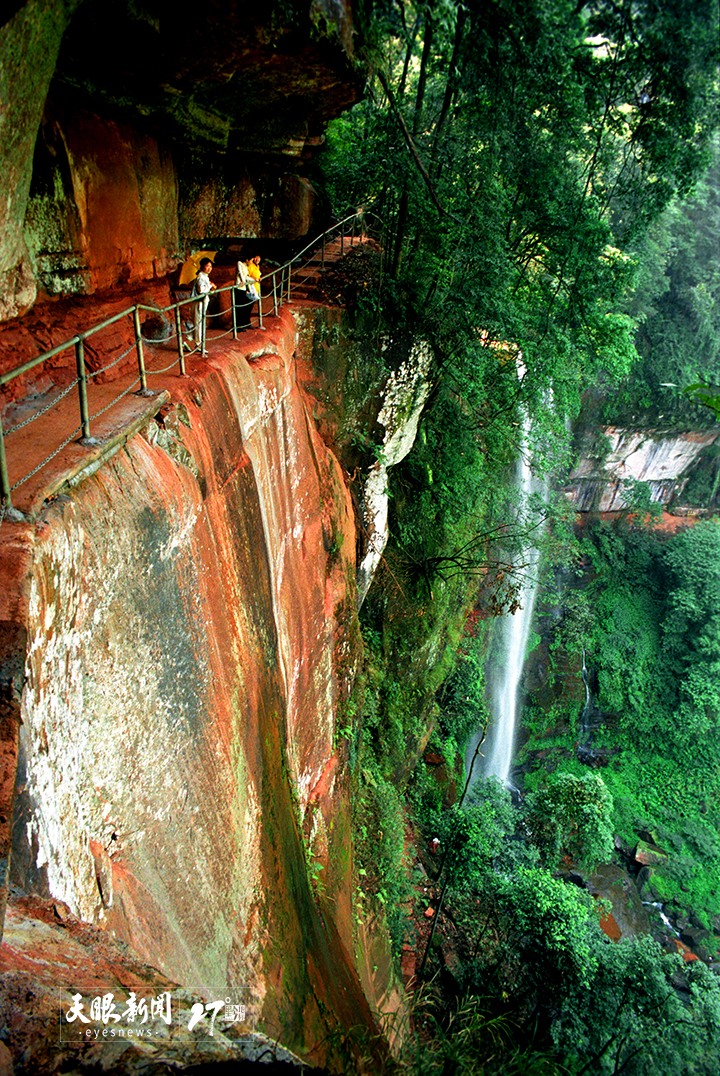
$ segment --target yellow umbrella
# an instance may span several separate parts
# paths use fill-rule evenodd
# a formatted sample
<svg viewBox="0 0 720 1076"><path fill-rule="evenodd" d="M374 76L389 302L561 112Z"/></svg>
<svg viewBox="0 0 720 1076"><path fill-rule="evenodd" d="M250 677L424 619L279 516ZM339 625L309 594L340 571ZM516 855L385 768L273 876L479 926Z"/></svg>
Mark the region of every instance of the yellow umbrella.
<svg viewBox="0 0 720 1076"><path fill-rule="evenodd" d="M184 263L182 267L179 279L179 286L183 286L192 283L198 273L200 263L203 258L209 258L213 261L218 251L207 251L203 250L192 253Z"/></svg>

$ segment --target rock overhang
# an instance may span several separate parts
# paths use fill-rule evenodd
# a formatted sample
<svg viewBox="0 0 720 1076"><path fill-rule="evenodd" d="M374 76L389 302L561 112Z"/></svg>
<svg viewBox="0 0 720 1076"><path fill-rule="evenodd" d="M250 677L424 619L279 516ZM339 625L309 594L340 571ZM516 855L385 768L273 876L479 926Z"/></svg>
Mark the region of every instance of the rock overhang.
<svg viewBox="0 0 720 1076"><path fill-rule="evenodd" d="M70 86L89 99L102 101L103 108L194 150L297 156L297 144L315 143L329 120L356 101L361 91L362 75L354 57L352 12L349 3L295 3L279 17L273 5L263 8L220 0L208 0L197 14L188 15L163 2L105 4L92 0L79 7L64 35L55 75L56 85Z"/></svg>

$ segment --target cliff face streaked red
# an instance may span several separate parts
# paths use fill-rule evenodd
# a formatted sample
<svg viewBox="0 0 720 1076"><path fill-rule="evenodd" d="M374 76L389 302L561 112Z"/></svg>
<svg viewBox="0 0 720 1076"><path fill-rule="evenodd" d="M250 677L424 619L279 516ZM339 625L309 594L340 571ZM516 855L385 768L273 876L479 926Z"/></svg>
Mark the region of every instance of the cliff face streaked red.
<svg viewBox="0 0 720 1076"><path fill-rule="evenodd" d="M339 463L320 438L294 375L295 323L287 310L255 358L232 345L176 391L172 406L69 496L58 498L32 533L26 529L28 578L12 581L27 597L27 681L23 695L12 878L23 889L65 900L74 913L129 942L134 953L178 982L215 993L243 983L264 1026L299 1048L322 1038L319 1001L352 1024L369 1011L346 953L352 950L349 874L337 882L331 918L321 922L308 878L302 829L311 842L318 810L330 835L312 849L323 859L341 834L349 843L347 775L334 750L335 706L352 681L359 652L355 602L355 526L350 498Z"/></svg>
<svg viewBox="0 0 720 1076"><path fill-rule="evenodd" d="M175 266L181 248L178 236L178 178L170 149L157 138L126 123L98 115L75 100L66 101L62 98L48 102L35 153L34 176L25 224L28 243L36 253L36 267L41 286L52 294L92 293L105 288L161 278Z"/></svg>

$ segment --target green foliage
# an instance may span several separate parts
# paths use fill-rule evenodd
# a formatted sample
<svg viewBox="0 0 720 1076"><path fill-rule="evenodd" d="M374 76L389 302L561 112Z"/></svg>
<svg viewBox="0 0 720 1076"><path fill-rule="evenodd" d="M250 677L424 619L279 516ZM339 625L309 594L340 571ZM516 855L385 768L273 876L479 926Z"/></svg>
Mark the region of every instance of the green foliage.
<svg viewBox="0 0 720 1076"><path fill-rule="evenodd" d="M683 391L692 400L702 405L712 411L716 417L720 417L720 396L718 396L715 389L704 382L699 382L686 386Z"/></svg>
<svg viewBox="0 0 720 1076"><path fill-rule="evenodd" d="M404 853L403 788L411 780L418 802L435 802L439 791L418 779L412 769L437 715L436 693L450 671L453 656L467 613L466 583L462 579L453 587L441 583L433 588L432 597L414 592L395 557L394 567L381 569L381 585L374 585L360 613L365 646L365 664L355 711L355 725L350 750L357 776L354 828L364 888L385 904L394 941L399 944L406 926L404 906L409 893ZM455 746L452 729L444 729L450 764Z"/></svg>
<svg viewBox="0 0 720 1076"><path fill-rule="evenodd" d="M599 630L603 632L601 656L602 669L600 705L619 713L621 722L638 736L657 725L656 701L659 669L658 652L657 600L638 588L633 589L628 582L619 601L617 591L606 593L598 603Z"/></svg>
<svg viewBox="0 0 720 1076"><path fill-rule="evenodd" d="M442 378L459 390L472 407L487 405L486 387L495 377L498 354L491 341L509 341L522 352L526 370L521 394L540 426L547 413L544 393L551 384L558 414L573 413L590 372L602 368L615 380L635 361L635 323L627 301L639 259L623 249L665 207L675 192L685 193L703 164L713 122L717 12L711 0L684 5L598 3L582 8L566 0L486 0L470 6L449 0L442 5L379 8L370 64L374 76L370 98L331 126L323 166L326 189L338 214L369 201L383 224L387 275L382 295L389 318L426 334L436 343Z"/></svg>
<svg viewBox="0 0 720 1076"><path fill-rule="evenodd" d="M626 505L625 512L643 518L646 523L658 522L662 515L662 505L658 502L652 500L652 490L649 482L628 478L622 480L623 492L623 498Z"/></svg>
<svg viewBox="0 0 720 1076"><path fill-rule="evenodd" d="M523 857L526 864L533 861L533 855L512 839L520 820L511 803L509 792L495 778L480 782L471 795L469 805L431 814L425 821L426 831L439 839L443 855L442 869L447 876L451 889L460 892L482 891L493 871L513 869L517 866L517 856Z"/></svg>
<svg viewBox="0 0 720 1076"><path fill-rule="evenodd" d="M428 405L415 449L405 460L391 471L390 483L393 496L390 519L392 531L408 562L420 567L432 557L453 547L456 538L464 533L462 527L469 514L480 514L486 498L485 487L488 469L482 454L480 442L457 395L441 386Z"/></svg>
<svg viewBox="0 0 720 1076"><path fill-rule="evenodd" d="M537 468L547 476L563 464L567 447L564 418L575 413L589 379L601 370L617 381L634 361L635 320L645 315L629 306L642 228L697 172L711 124L715 9L709 0L699 0L690 13L600 2L586 9L565 0L486 0L471 6L448 0L441 5L364 5L361 14L372 78L367 99L330 126L320 181L339 216L363 203L383 240L382 310L386 326L432 342L434 385L415 448L405 462L391 471L390 543L368 613L383 641L371 680L372 710L365 715L363 736L385 773L397 772L428 721L432 676L394 678L392 668L419 669L443 637L442 617L457 618L469 575L491 569L488 603L496 610L513 603L517 581L509 536L501 555L491 538L509 517L500 474L521 451L521 406L530 417L530 449ZM568 631L584 639L588 632L588 612L578 603L575 617L564 618ZM400 598L387 596L396 587L412 610L399 615Z"/></svg>
<svg viewBox="0 0 720 1076"><path fill-rule="evenodd" d="M590 530L585 547L598 574L593 596L596 603L595 627L588 641L590 654L601 670L598 704L601 709L616 712L621 724L640 740L661 721L658 697L662 682L660 671L660 626L664 612L665 580L660 544L651 531L614 530L601 526ZM640 585L641 580L648 580L649 586Z"/></svg>
<svg viewBox="0 0 720 1076"><path fill-rule="evenodd" d="M566 572L560 583L566 586L561 595L555 593L543 594L542 605L546 606L550 604L553 610L557 609L556 621L552 644L553 653L561 648L568 653L580 653L586 649L595 618L595 612L586 593L578 586L572 586L581 573L577 572Z"/></svg>
<svg viewBox="0 0 720 1076"><path fill-rule="evenodd" d="M601 670L599 706L616 710L624 727L639 742L649 731L661 732L663 740L671 742L686 738L689 732L701 733L717 727L720 703L718 672L720 668L720 523L712 521L696 525L666 543L648 532L614 532L604 527L588 533L593 543L589 550L599 574L596 588L597 614L592 649Z"/></svg>
<svg viewBox="0 0 720 1076"><path fill-rule="evenodd" d="M591 984L599 963L598 942L601 936L592 898L585 892L554 877L545 869L523 867L515 876L500 883L505 928L509 946L523 962L534 983L548 989L571 983L586 987Z"/></svg>
<svg viewBox="0 0 720 1076"><path fill-rule="evenodd" d="M597 526L587 529L582 554L593 563L594 586L582 608L583 633L589 644L588 659L598 671L602 707L616 715L599 740L616 749L601 777L568 758L548 780L537 779L525 799L525 814L510 807L508 793L495 782L482 782L476 804L426 816L427 835L440 836L447 856L453 919L476 940L461 973L461 985L478 997L503 997L504 1011L519 1020L519 1036L545 1060L551 1056L540 1029L551 1032L555 1062L570 1071L625 1072L646 1076L691 1072L714 1074L720 1050L717 1027L718 983L701 967L684 968L648 939L611 943L600 931L592 900L532 862L525 840L535 841L550 866L565 854L587 864L610 857L614 831L632 844L639 830L650 830L667 853L667 862L653 870L651 884L658 897L690 909L708 926L720 892L720 763L720 733L708 708L694 710L695 733L689 732L688 668L712 667L718 635L718 524L700 524L675 537L657 536L651 529ZM471 662L458 673L457 691L472 683ZM533 1033L519 1014L534 1012Z"/></svg>
<svg viewBox="0 0 720 1076"><path fill-rule="evenodd" d="M446 1003L428 990L415 1007L414 1020L416 1026L432 1030L432 1035L419 1036L406 1045L404 1060L407 1074L416 1073L421 1076L446 1076L450 1072L472 1076L557 1076L563 1071L551 1055L517 1046L518 1024L510 1012L497 1012L494 999L471 996L460 999L449 1011Z"/></svg>
<svg viewBox="0 0 720 1076"><path fill-rule="evenodd" d="M667 864L654 873L653 886L659 895L704 917L716 914L720 881L720 848L707 834L720 825L720 720L718 657L720 646L720 524L712 521L698 524L672 537L637 527L596 525L585 527L581 553L592 565L592 581L586 593L593 615L582 636L588 663L597 671L597 708L605 715L604 728L595 735L595 743L611 751L602 777L614 803L612 827L631 845L641 830L657 831L670 854ZM581 765L565 756L575 751L577 714L556 713L552 719L558 727L555 739L546 738L548 715L531 713L533 739L526 747L556 745L563 751L562 771L581 773ZM543 787L540 774L528 776L527 787L536 789L528 799L533 804Z"/></svg>
<svg viewBox="0 0 720 1076"><path fill-rule="evenodd" d="M673 694L679 705L679 715L689 732L700 733L720 727L720 521L713 520L683 533L668 546L664 559L669 579L666 616L663 625L663 653L678 678Z"/></svg>
<svg viewBox="0 0 720 1076"><path fill-rule="evenodd" d="M607 399L602 417L609 423L655 420L658 415L666 422L708 425L718 413L717 387L720 382L720 270L716 253L717 237L720 232L720 137L714 136L711 166L689 198L673 202L639 245L636 254L639 267L638 282L628 308L639 324L636 340L639 357L622 389ZM703 406L711 408L703 414Z"/></svg>
<svg viewBox="0 0 720 1076"><path fill-rule="evenodd" d="M663 955L658 945L649 937L606 944L594 971L593 989L589 991L571 982L552 1030L556 1046L571 1059L576 1059L597 1073L627 1073L631 1076L684 1076L689 1072L711 1076L716 1073L720 1046L720 983L702 964L686 969L687 983L685 997L678 992L675 981L681 965L679 958Z"/></svg>
<svg viewBox="0 0 720 1076"><path fill-rule="evenodd" d="M568 772L550 774L544 787L527 796L525 803L528 825L533 843L539 848L545 865L555 867L564 856L580 866L592 869L596 864L609 861L613 853L612 798L599 774L591 772L578 777Z"/></svg>
<svg viewBox="0 0 720 1076"><path fill-rule="evenodd" d="M472 635L465 637L457 654L457 662L451 674L442 686L437 699L440 705L439 724L443 737L462 748L472 734L482 723L487 709L485 699L485 659L487 631L487 622L479 622Z"/></svg>
<svg viewBox="0 0 720 1076"><path fill-rule="evenodd" d="M601 373L612 383L622 379L635 361L635 329L651 312L630 305L633 283L640 268L642 231L696 175L713 120L716 9L712 0L577 5L569 0L445 0L441 5L380 5L372 35L371 97L332 127L324 163L326 188L338 213L370 201L383 238L382 312L387 325L430 340L435 358L433 392L415 451L392 475L391 543L363 614L368 648L365 702L358 710L359 840L369 887L401 906L402 818L397 790L434 718L434 695L448 671L449 622L462 622L467 605L467 573L485 568L493 552L488 536L507 517L500 476L521 450L521 407L531 420L531 450L541 471L550 474L564 460L564 418L575 414L588 383ZM637 541L599 531L594 537L597 620L579 597L566 637L586 641L601 670L602 703L618 712L616 732L638 772L608 768L606 784L569 771L532 795L530 819L549 863L561 854L605 858L611 794L624 825L664 818L661 795L674 805L682 793L678 761L688 737L678 718L684 706L702 736L703 778L715 725L710 683L693 678L691 625L703 624L702 655L712 650L713 621L694 590L690 608L673 564L649 535ZM625 1071L645 1071L632 1051L623 1055L624 1010L645 1035L641 977L652 979L652 993L668 1011L657 953L625 960L628 1000L614 998L613 946L601 935L590 897L540 869L523 841L504 789L486 785L474 804L437 815L423 799L428 819L444 841L448 877L467 916L485 912L494 944L465 969L464 984L483 997L507 995L519 1020L530 1014L557 1031L557 1046L579 1069L610 1059L610 1035ZM471 704L483 690L476 662L465 659L456 683L440 701L443 740L449 743L465 729ZM691 875L683 859L691 845L706 862L713 854L709 840L689 836L676 856L679 886ZM699 1065L692 1043L674 1037L670 1023L668 1047ZM646 750L650 732L664 741L653 770ZM677 678L660 675L671 653ZM597 996L598 1020L588 1008ZM682 695L680 672L691 686Z"/></svg>
<svg viewBox="0 0 720 1076"><path fill-rule="evenodd" d="M508 1019L517 1021L517 1036L541 1066L543 1062L554 1072L542 1029L551 1033L554 1063L569 1072L631 1073L635 1076L661 1076L693 1072L707 1076L715 1073L720 1049L720 982L701 963L685 967L679 957L666 955L649 936L612 943L599 928L596 906L588 894L540 869L523 867L512 873L486 873L481 900L493 924L493 954L465 965L461 982L472 998L485 999L486 1020L494 1012L503 1011L508 1035L512 1026ZM478 902L453 905L456 920ZM492 990L502 991L502 1010L492 996ZM532 1022L523 1015L532 1010Z"/></svg>
<svg viewBox="0 0 720 1076"><path fill-rule="evenodd" d="M385 910L391 937L397 945L402 941L406 927L403 906L411 896L404 855L404 817L402 801L397 787L381 773L370 759L360 775L360 782L354 801L354 823L355 843L362 886Z"/></svg>

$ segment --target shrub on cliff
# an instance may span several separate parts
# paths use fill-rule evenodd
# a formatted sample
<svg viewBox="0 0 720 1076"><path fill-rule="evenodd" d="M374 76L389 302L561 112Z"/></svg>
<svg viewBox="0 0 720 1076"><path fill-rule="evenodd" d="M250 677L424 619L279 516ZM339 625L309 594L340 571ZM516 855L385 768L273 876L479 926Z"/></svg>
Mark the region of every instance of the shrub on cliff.
<svg viewBox="0 0 720 1076"><path fill-rule="evenodd" d="M530 838L540 851L544 864L555 868L563 857L574 864L591 869L599 863L609 862L613 854L613 800L600 775L595 772L587 772L580 776L563 772L549 775L544 786L526 796L524 806Z"/></svg>

